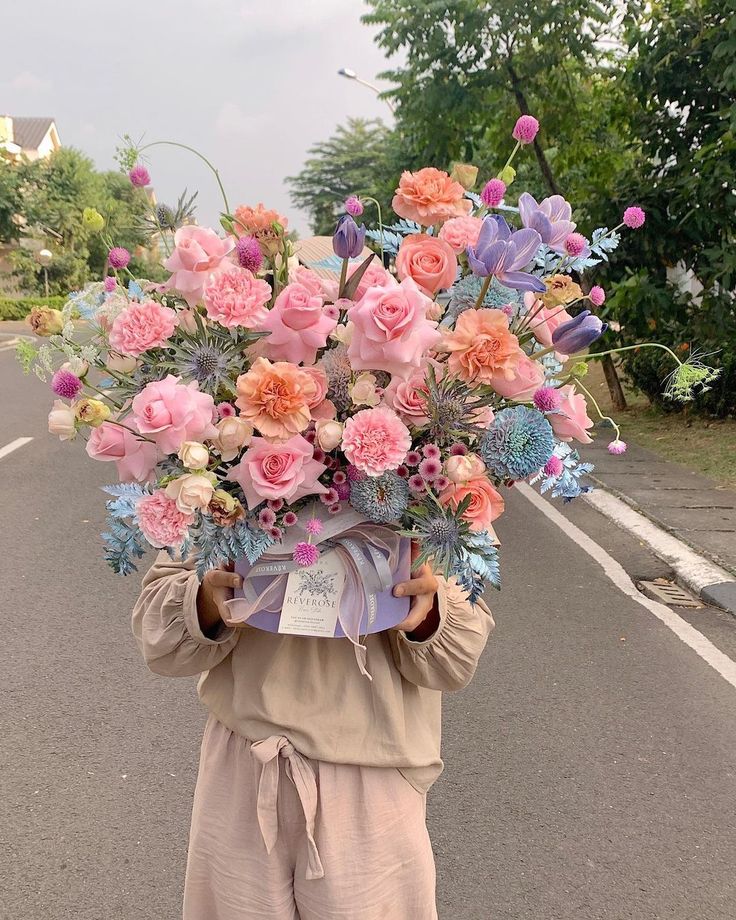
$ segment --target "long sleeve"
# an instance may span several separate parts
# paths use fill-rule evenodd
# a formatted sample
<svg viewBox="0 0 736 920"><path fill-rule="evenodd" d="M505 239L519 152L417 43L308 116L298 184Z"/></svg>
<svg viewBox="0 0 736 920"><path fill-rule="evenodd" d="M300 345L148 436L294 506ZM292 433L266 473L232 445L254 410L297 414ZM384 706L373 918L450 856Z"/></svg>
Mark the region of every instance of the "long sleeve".
<svg viewBox="0 0 736 920"><path fill-rule="evenodd" d="M439 579L438 600L440 623L434 634L423 642L413 642L401 631L392 631L388 634L395 664L404 678L415 685L434 690L449 691L462 689L470 682L489 635L495 624L490 610L483 601L471 604L460 587L452 580Z"/></svg>
<svg viewBox="0 0 736 920"><path fill-rule="evenodd" d="M173 561L162 551L143 580L141 594L133 610L132 629L148 667L156 673L168 676L192 676L211 669L221 662L234 648L239 638L239 631L223 628L216 638L209 638L203 634L199 625L196 604L199 581L191 563Z"/></svg>

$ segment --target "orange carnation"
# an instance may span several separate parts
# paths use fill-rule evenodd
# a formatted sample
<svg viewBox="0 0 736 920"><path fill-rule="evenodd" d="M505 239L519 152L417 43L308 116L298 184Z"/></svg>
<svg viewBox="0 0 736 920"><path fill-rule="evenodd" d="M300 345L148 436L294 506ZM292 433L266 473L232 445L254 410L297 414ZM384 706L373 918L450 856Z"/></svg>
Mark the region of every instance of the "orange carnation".
<svg viewBox="0 0 736 920"><path fill-rule="evenodd" d="M280 224L286 232L289 220L274 209L266 209L262 202L255 207L241 205L235 211L234 215L235 219L234 230L237 236L252 236L256 238L263 251L264 255L274 255L278 250L280 244L279 237L273 226L275 222Z"/></svg>
<svg viewBox="0 0 736 920"><path fill-rule="evenodd" d="M316 401L318 385L313 376L293 364L286 362L273 363L260 356L247 373L239 376L237 380L238 397L235 404L241 411L241 417L252 424L265 438L277 441L284 441L305 430L312 419L310 407Z"/></svg>
<svg viewBox="0 0 736 920"><path fill-rule="evenodd" d="M467 309L459 316L454 330L445 334L441 347L450 352L448 363L449 370L468 383L492 384L497 379L513 380L522 353L516 336L509 331L509 318L499 309Z"/></svg>
<svg viewBox="0 0 736 920"><path fill-rule="evenodd" d="M459 182L453 180L446 172L430 167L426 167L414 173L407 171L403 172L392 202L393 209L397 215L427 226L455 217L467 215L472 207L472 202L464 197L465 190Z"/></svg>

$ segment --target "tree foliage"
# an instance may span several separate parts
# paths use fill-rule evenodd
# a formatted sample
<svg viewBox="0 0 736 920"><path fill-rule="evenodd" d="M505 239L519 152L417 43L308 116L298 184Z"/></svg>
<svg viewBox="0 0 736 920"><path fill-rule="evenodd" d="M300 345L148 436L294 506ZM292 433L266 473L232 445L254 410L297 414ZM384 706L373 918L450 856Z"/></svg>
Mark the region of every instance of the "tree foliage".
<svg viewBox="0 0 736 920"><path fill-rule="evenodd" d="M310 148L309 157L298 175L288 178L292 191L291 196L294 204L309 214L312 229L315 234L331 235L334 229L339 206L351 194L371 195L381 202L382 207L387 209L401 169L398 137L379 120L349 119L346 125L340 125L329 139Z"/></svg>

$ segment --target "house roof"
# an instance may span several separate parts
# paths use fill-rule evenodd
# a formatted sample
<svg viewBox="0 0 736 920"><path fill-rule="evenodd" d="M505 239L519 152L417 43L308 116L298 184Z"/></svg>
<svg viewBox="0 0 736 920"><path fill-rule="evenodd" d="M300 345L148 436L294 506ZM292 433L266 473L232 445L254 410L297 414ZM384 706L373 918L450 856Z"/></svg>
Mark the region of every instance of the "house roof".
<svg viewBox="0 0 736 920"><path fill-rule="evenodd" d="M297 240L294 245L294 250L300 262L312 270L320 277L330 280L336 280L340 275L342 260L334 253L331 236L318 236L309 238ZM364 246L360 256L355 259L351 260L351 264L358 264L373 253L368 247Z"/></svg>
<svg viewBox="0 0 736 920"><path fill-rule="evenodd" d="M38 148L55 119L48 117L19 117L11 116L13 125L13 141L24 150L34 150Z"/></svg>

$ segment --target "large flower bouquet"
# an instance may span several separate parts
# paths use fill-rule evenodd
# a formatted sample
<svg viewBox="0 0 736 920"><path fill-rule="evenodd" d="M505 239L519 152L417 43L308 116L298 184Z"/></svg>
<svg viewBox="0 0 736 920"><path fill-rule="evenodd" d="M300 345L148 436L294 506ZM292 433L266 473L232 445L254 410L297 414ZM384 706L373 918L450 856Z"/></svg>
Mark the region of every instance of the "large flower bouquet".
<svg viewBox="0 0 736 920"><path fill-rule="evenodd" d="M177 208L153 206L148 223L169 278L163 284L132 277L127 269L130 254L110 240L107 276L71 295L64 310L35 309L30 324L49 344L21 346L21 360L50 384L55 397L48 428L64 440L83 438L90 458L115 462L120 483L109 487L106 559L117 573L128 574L148 546L195 558L199 572L241 556L252 564L293 527L303 532L292 551L295 563L308 567L320 556L316 536L327 518L348 508L419 542L418 565L427 560L478 599L486 584L500 584L493 523L504 511L504 491L517 480L540 481L542 490L569 500L587 489L581 477L591 469L572 444L590 442L595 402L584 383L588 348L606 329L596 312L606 298L598 285L584 292L580 278L616 248L621 227L638 228L646 218L640 207L627 208L620 226L583 236L572 219L571 205L558 194L539 202L526 192L507 204L514 154L533 140L539 126L532 116L521 117L512 132L517 145L501 171L475 195L473 167L456 168L452 175L432 167L402 174L392 204L399 221L386 227L374 198L353 196L346 201L333 238L335 273L301 263L285 218L261 205L230 210L226 199L220 231L197 226L184 198ZM671 352L675 368L668 390L684 399L713 373L698 362L684 364ZM143 149L132 146L121 153L133 185L150 183ZM366 208L376 209L377 229L368 230L358 221ZM105 217L87 208L84 219L105 234ZM614 421L615 436L608 448L614 454L626 450Z"/></svg>

